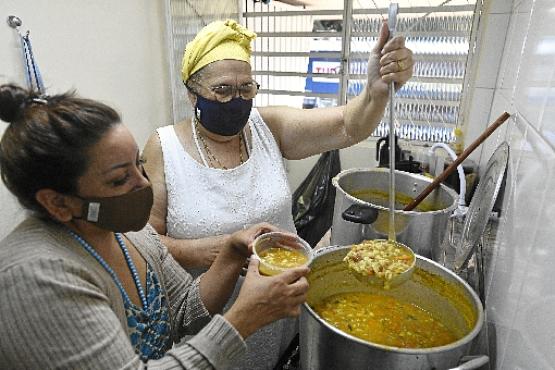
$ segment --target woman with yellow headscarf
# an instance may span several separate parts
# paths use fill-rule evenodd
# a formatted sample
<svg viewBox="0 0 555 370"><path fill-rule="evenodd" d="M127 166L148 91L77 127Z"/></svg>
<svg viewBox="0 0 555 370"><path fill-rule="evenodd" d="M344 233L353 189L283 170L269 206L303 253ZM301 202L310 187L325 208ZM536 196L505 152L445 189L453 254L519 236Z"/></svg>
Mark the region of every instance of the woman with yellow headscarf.
<svg viewBox="0 0 555 370"><path fill-rule="evenodd" d="M413 53L406 48L403 37L396 37L388 41L389 33L386 23L382 28L378 41L371 53L368 66L368 84L361 94L343 106L308 110L286 107L252 107L259 85L253 80L250 62L251 42L256 35L234 21L214 22L203 28L187 46L183 57L182 74L194 112L193 117L180 124L160 128L149 140L144 150L145 166L154 187L154 205L150 220L176 259L187 269L207 269L231 233L248 225L264 221L293 232L292 201L283 159L301 159L331 150L348 147L366 139L381 121L388 99L388 84L393 81L399 89L412 75ZM279 321L248 339L250 355L240 368L257 369L271 369L292 338L294 326Z"/></svg>

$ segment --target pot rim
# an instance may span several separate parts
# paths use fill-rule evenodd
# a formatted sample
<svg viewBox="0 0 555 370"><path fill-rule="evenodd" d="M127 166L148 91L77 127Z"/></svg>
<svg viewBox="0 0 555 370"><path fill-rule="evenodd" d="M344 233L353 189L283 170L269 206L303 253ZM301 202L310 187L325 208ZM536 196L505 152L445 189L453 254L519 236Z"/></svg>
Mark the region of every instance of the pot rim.
<svg viewBox="0 0 555 370"><path fill-rule="evenodd" d="M353 169L348 169L341 172L339 174L332 178L332 185L346 197L346 198L355 203L367 206L371 206L373 208L385 211L389 211L389 207L385 207L376 204L364 201L349 194L340 186L339 181L342 178L350 174L362 172L371 173L373 172L378 173L389 172L389 169L385 168L351 168ZM443 184L438 185L452 197L454 202L450 206L439 210L422 212L420 211L411 211L395 210L394 213L404 215L435 215L454 212L453 211L457 208L459 195L452 189ZM395 170L395 174L406 175L430 183L433 181L425 176L403 171Z"/></svg>
<svg viewBox="0 0 555 370"><path fill-rule="evenodd" d="M336 334L369 348L382 350L395 353L414 355L427 355L433 353L437 353L446 352L463 346L471 342L478 335L482 328L484 319L484 313L482 304L476 292L469 286L467 282L451 271L438 263L432 260L416 254L416 258L438 267L446 272L465 288L465 291L469 292L473 302L478 311L475 325L472 330L463 337L456 341L442 346L414 349L389 346L384 345L363 340L342 331L320 318L313 309L306 302L301 305L315 320ZM337 250L345 249L352 246L330 246L319 249L314 255L313 263L321 256Z"/></svg>

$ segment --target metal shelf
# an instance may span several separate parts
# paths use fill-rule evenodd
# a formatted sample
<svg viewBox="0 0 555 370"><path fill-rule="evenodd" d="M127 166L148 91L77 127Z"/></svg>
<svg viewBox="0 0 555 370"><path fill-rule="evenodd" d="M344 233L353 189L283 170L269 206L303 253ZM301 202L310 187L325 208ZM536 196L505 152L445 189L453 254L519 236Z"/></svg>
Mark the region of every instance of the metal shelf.
<svg viewBox="0 0 555 370"><path fill-rule="evenodd" d="M332 10L331 8L326 10L322 10L300 11L284 11L262 12L242 12L243 17L247 18L268 17L279 17L302 16L326 16L333 15L342 16L344 10L340 9Z"/></svg>
<svg viewBox="0 0 555 370"><path fill-rule="evenodd" d="M329 38L341 38L342 36L341 32L333 31L320 32L304 31L288 31L284 32L257 32L257 38L268 37L307 37L318 38L322 37ZM414 38L434 36L441 37L470 37L470 33L466 31L432 31L412 31L411 32L403 35L408 38ZM378 37L378 32L367 32L353 31L350 37ZM403 34L403 31L399 31L400 34Z"/></svg>
<svg viewBox="0 0 555 370"><path fill-rule="evenodd" d="M278 95L301 96L309 97L332 98L338 98L338 93L334 94L328 93L314 93L307 91L275 90L277 89L260 89L259 93L263 94ZM398 103L406 104L411 103L423 103L432 105L436 106L457 107L459 106L459 101L439 100L428 99L402 98L398 97L394 100ZM356 96L359 94L347 94L351 98Z"/></svg>
<svg viewBox="0 0 555 370"><path fill-rule="evenodd" d="M318 32L307 31L303 32L257 32L257 38L268 37L309 37L316 38L320 37L333 38L341 38L342 36L341 32L332 31L322 32Z"/></svg>
<svg viewBox="0 0 555 370"><path fill-rule="evenodd" d="M421 98L409 98L395 97L395 103L408 104L415 104L413 103L422 104L426 104L434 106L458 107L461 101L455 100L449 100ZM359 94L347 94L351 98L356 96Z"/></svg>
<svg viewBox="0 0 555 370"><path fill-rule="evenodd" d="M395 120L401 124L413 124L423 126L440 127L444 127L444 125L455 125L457 124L453 122L439 121L432 121L414 120L399 118L396 117Z"/></svg>
<svg viewBox="0 0 555 370"><path fill-rule="evenodd" d="M291 77L334 78L341 79L341 74L318 73L296 72L279 71L259 70L252 71L253 75L263 76L286 77ZM435 77L414 76L408 81L411 82L438 83L447 84L457 84L459 85L463 83L463 78ZM365 74L348 74L349 80L367 80L367 75Z"/></svg>
<svg viewBox="0 0 555 370"><path fill-rule="evenodd" d="M307 52L280 52L258 51L253 51L251 56L278 57L306 57L306 58L310 57L331 58L335 58L339 59L341 56L341 51L333 52L335 51L323 52L319 51Z"/></svg>
<svg viewBox="0 0 555 370"><path fill-rule="evenodd" d="M437 99L437 100L425 98L404 98L396 97L395 102L407 104L405 103L424 103L436 106L458 107L460 103L460 101L456 100L455 101L447 100L443 100Z"/></svg>
<svg viewBox="0 0 555 370"><path fill-rule="evenodd" d="M307 77L334 78L338 79L342 76L339 74L317 73L295 72L271 71L253 71L252 74L262 76L295 77Z"/></svg>
<svg viewBox="0 0 555 370"><path fill-rule="evenodd" d="M406 37L407 39L424 37L428 37L432 36L437 37L463 37L470 38L470 32L466 31L447 31L431 30L429 31L411 31L407 34L403 31L398 31L398 35L399 34ZM353 31L351 35L353 37L370 37L377 38L379 32L369 32Z"/></svg>
<svg viewBox="0 0 555 370"><path fill-rule="evenodd" d="M408 7L399 7L399 14L427 13L430 12L472 12L476 9L474 5L446 5L442 6L430 6ZM389 8L381 8L375 9L353 9L353 14L355 15L374 14L387 15Z"/></svg>
<svg viewBox="0 0 555 370"><path fill-rule="evenodd" d="M285 11L263 12L243 12L242 16L246 18L269 17L308 16L306 15L325 16L333 15L340 16L344 13L342 9L327 9L325 10L297 11ZM457 12L473 12L475 7L474 5L447 5L431 7L429 6L423 7L401 7L398 12L401 14L427 13L430 12L448 12L452 13ZM380 15L388 13L388 8L372 9L353 9L353 15Z"/></svg>
<svg viewBox="0 0 555 370"><path fill-rule="evenodd" d="M467 54L418 54L416 51L413 55L413 60L416 61L466 61L467 57ZM352 52L349 56L349 60L365 60L369 58L370 54L369 52Z"/></svg>
<svg viewBox="0 0 555 370"><path fill-rule="evenodd" d="M456 84L459 85L463 83L464 79L461 77L437 77L417 76L413 76L409 81L413 82L434 83L452 84Z"/></svg>
<svg viewBox="0 0 555 370"><path fill-rule="evenodd" d="M449 84L455 84L459 85L463 83L463 78L445 77L430 77L418 76L414 76L408 81L411 82L436 83ZM349 80L367 80L367 74L349 74Z"/></svg>
<svg viewBox="0 0 555 370"><path fill-rule="evenodd" d="M341 55L341 51L333 51L321 52L317 51L307 52L281 52L259 51L253 51L251 56L274 57L309 57L332 58L340 59ZM466 61L467 54L454 55L454 54L449 55L447 54L442 55L438 54L413 54L413 59L416 61L428 61L432 60L445 61ZM350 56L350 60L365 60L369 58L370 54L369 52L351 52Z"/></svg>
<svg viewBox="0 0 555 370"><path fill-rule="evenodd" d="M281 90L269 89L261 89L260 88L259 93L263 94L276 95L302 96L307 97L311 97L330 98L337 99L339 94L316 93L300 91Z"/></svg>

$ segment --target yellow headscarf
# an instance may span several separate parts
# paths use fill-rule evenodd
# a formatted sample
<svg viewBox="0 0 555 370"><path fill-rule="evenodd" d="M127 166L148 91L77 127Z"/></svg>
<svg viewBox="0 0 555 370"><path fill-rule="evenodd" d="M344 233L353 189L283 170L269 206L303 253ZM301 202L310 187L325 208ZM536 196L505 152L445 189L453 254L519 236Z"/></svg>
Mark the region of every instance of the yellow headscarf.
<svg viewBox="0 0 555 370"><path fill-rule="evenodd" d="M233 20L216 21L209 24L202 29L191 42L187 43L182 63L182 79L186 82L192 74L199 70L210 63L221 60L228 59L244 61L250 64L251 48L250 42L256 37L256 34L248 30Z"/></svg>

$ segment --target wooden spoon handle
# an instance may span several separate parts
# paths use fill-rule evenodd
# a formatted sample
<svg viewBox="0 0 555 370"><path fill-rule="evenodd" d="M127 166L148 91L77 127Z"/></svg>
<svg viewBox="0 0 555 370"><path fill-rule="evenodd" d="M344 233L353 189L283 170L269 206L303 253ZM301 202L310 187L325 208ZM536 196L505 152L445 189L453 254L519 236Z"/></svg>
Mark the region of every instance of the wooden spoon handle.
<svg viewBox="0 0 555 370"><path fill-rule="evenodd" d="M468 147L457 157L455 161L448 166L439 176L435 178L433 182L428 185L416 198L403 209L405 211L411 211L417 206L443 181L482 143L500 126L511 116L506 112L505 112L499 116L494 123L487 127L487 129Z"/></svg>

